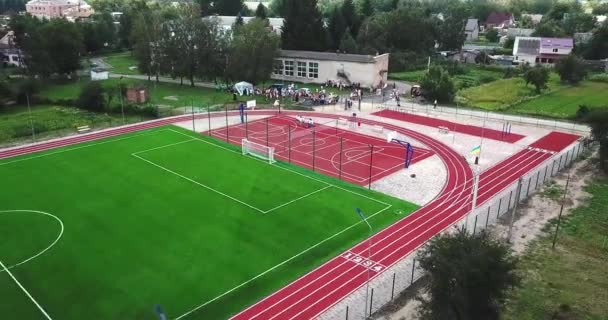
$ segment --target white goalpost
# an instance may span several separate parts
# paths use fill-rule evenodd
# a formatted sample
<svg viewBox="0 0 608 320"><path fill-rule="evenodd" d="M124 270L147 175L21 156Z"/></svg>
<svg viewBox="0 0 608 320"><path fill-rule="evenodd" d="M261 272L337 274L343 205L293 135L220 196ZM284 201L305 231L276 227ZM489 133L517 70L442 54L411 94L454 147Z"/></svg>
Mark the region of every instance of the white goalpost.
<svg viewBox="0 0 608 320"><path fill-rule="evenodd" d="M275 162L274 158L274 154L275 148L273 147L268 147L264 145L250 141L247 139L242 139L242 155L251 155L269 162L271 164Z"/></svg>

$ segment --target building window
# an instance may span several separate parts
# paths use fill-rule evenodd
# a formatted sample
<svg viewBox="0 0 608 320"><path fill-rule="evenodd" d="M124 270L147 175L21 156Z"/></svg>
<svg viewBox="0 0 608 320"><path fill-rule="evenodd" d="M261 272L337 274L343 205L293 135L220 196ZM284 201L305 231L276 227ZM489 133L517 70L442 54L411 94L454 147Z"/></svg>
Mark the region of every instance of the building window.
<svg viewBox="0 0 608 320"><path fill-rule="evenodd" d="M306 77L306 67L307 63L305 62L299 62L298 60L297 65L297 76L300 77Z"/></svg>
<svg viewBox="0 0 608 320"><path fill-rule="evenodd" d="M274 69L274 74L277 75L283 75L283 70L284 66L283 65L283 61L281 60L275 60Z"/></svg>
<svg viewBox="0 0 608 320"><path fill-rule="evenodd" d="M294 74L294 61L291 61L288 60L284 61L284 74L287 76L293 76Z"/></svg>
<svg viewBox="0 0 608 320"><path fill-rule="evenodd" d="M556 49L555 47L553 50L554 53L557 53L558 51L557 47Z"/></svg>
<svg viewBox="0 0 608 320"><path fill-rule="evenodd" d="M308 67L309 65L308 72L308 77L311 78L317 79L318 77L319 68L319 64L315 62L309 62Z"/></svg>

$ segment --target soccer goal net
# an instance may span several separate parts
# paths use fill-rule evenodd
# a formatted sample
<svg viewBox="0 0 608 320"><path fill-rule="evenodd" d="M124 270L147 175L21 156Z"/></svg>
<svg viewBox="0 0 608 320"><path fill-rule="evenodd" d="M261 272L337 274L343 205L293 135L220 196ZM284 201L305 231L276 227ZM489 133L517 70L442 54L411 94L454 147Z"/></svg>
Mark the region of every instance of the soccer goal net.
<svg viewBox="0 0 608 320"><path fill-rule="evenodd" d="M242 155L251 155L269 162L270 163L275 163L274 156L274 151L275 151L274 147L268 147L264 145L250 141L246 139L242 139Z"/></svg>

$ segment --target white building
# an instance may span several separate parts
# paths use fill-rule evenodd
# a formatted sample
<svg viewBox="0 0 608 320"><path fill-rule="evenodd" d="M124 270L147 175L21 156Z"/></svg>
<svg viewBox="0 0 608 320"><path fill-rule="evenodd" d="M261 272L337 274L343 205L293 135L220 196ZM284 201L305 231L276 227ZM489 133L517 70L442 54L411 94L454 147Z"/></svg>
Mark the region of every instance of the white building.
<svg viewBox="0 0 608 320"><path fill-rule="evenodd" d="M109 73L107 70L100 68L92 68L90 72L91 80L93 81L108 80L109 78Z"/></svg>
<svg viewBox="0 0 608 320"><path fill-rule="evenodd" d="M83 0L32 0L26 3L26 12L36 17L49 19L56 18L65 18L68 20L73 21L79 18L88 18L95 12L93 8Z"/></svg>
<svg viewBox="0 0 608 320"><path fill-rule="evenodd" d="M572 52L574 45L572 38L552 38L530 37L516 37L513 50L513 56L515 56L515 62L522 64L523 63L532 65L539 64L553 64L558 60L568 55Z"/></svg>
<svg viewBox="0 0 608 320"><path fill-rule="evenodd" d="M219 26L226 31L230 31L237 20L237 16L220 16L217 15L213 16L209 16L205 19L213 19L218 22ZM282 31L284 20L283 18L268 18L270 27L273 32L280 35ZM244 23L248 23L248 22L256 17L242 17Z"/></svg>
<svg viewBox="0 0 608 320"><path fill-rule="evenodd" d="M468 19L465 26L466 41L473 41L478 39L479 37L479 24L478 19Z"/></svg>
<svg viewBox="0 0 608 320"><path fill-rule="evenodd" d="M323 84L329 80L338 82L339 81L349 84L354 83L359 83L363 87L377 87L386 82L389 62L389 53L377 56L305 51L280 50L280 53L275 65L275 69L271 79L287 81Z"/></svg>

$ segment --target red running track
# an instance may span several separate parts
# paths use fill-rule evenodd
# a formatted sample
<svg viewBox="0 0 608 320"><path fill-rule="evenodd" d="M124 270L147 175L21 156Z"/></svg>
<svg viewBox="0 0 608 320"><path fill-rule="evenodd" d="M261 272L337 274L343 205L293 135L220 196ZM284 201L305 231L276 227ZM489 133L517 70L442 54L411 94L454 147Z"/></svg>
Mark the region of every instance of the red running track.
<svg viewBox="0 0 608 320"><path fill-rule="evenodd" d="M427 138L416 137L432 148L445 161L449 171L447 184L440 196L426 206L378 233L372 237L372 259L366 259L368 246L367 240L359 244L235 316L231 319L313 319L365 284L367 280L367 268L371 269L372 278L411 253L436 234L458 221L471 210L472 174L458 156L439 143L431 141ZM540 151L533 148L526 148L481 174L477 203L481 205L516 181L521 176L531 171L551 157L552 153Z"/></svg>
<svg viewBox="0 0 608 320"><path fill-rule="evenodd" d="M375 181L400 170L404 167L405 151L403 147L382 139L340 129L335 127L335 121L332 120L333 127L320 124L315 125L314 130L298 125L293 117L277 116L269 118L231 126L227 129L223 128L212 130L210 134L217 138L241 146L241 141L246 137L251 141L264 145L268 145L275 148L275 158L281 160L299 165L299 166L363 186ZM412 164L433 156L432 152L416 145Z"/></svg>
<svg viewBox="0 0 608 320"><path fill-rule="evenodd" d="M566 133L558 132L554 131L543 137L529 146L532 147L547 150L555 152L559 152L576 141L580 138L580 136Z"/></svg>
<svg viewBox="0 0 608 320"><path fill-rule="evenodd" d="M504 135L501 131L475 126L462 124L440 119L389 110L382 110L371 114L378 116L427 126L436 127L434 128L442 126L446 127L453 131L457 132L486 138L505 142L514 143L525 137L526 136L510 133L512 134Z"/></svg>

